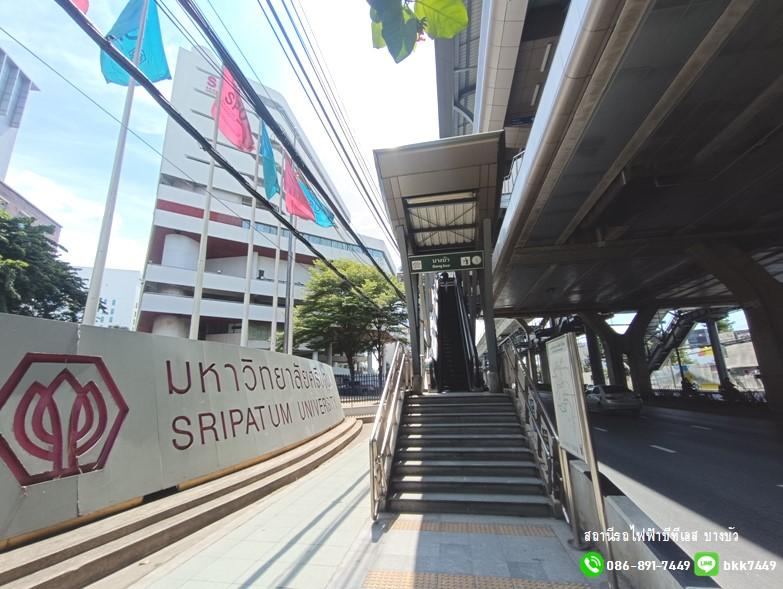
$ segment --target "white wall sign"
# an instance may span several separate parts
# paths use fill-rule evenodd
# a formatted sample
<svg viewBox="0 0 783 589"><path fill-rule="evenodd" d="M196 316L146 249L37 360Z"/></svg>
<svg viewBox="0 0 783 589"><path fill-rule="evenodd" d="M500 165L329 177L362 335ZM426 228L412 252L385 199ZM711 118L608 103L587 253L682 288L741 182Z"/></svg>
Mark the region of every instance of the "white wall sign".
<svg viewBox="0 0 783 589"><path fill-rule="evenodd" d="M331 367L313 360L224 344L189 340L0 314L0 541L80 516L248 461L321 433L342 421L343 414Z"/></svg>
<svg viewBox="0 0 783 589"><path fill-rule="evenodd" d="M555 413L560 446L572 454L586 460L584 445L585 434L580 414L580 402L584 410L583 389L579 364L578 351L573 334L568 334L550 340L546 343Z"/></svg>

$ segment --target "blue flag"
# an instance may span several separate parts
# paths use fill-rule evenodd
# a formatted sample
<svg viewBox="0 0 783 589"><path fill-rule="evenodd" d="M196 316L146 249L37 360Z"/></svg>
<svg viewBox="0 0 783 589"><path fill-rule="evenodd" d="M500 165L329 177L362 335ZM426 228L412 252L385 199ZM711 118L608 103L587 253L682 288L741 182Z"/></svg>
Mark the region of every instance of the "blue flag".
<svg viewBox="0 0 783 589"><path fill-rule="evenodd" d="M264 187L267 199L271 200L276 194L280 193L280 187L276 171L275 162L271 141L265 124L262 121L262 135L259 144L260 151L263 161Z"/></svg>
<svg viewBox="0 0 783 589"><path fill-rule="evenodd" d="M316 197L305 183L300 180L299 184L313 212L315 223L322 227L333 227L334 214L326 208L324 204Z"/></svg>
<svg viewBox="0 0 783 589"><path fill-rule="evenodd" d="M171 78L162 42L157 6L155 0L149 0L140 58L139 69L153 82ZM144 0L129 0L119 17L107 36L115 47L125 55L129 60L133 61L139 30L139 26ZM114 83L127 86L130 78L129 74L106 53L101 51L100 63L102 72L107 83Z"/></svg>

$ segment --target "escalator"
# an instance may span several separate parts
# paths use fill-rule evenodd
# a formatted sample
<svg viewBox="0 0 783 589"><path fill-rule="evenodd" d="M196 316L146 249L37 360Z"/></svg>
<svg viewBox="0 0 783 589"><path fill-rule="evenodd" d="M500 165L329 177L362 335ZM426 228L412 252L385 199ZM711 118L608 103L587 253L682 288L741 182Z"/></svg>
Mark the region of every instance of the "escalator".
<svg viewBox="0 0 783 589"><path fill-rule="evenodd" d="M440 277L438 288L438 315L437 322L438 344L438 355L436 367L438 391L470 391L479 387L479 371L477 355L468 319L464 296L459 282L453 277Z"/></svg>

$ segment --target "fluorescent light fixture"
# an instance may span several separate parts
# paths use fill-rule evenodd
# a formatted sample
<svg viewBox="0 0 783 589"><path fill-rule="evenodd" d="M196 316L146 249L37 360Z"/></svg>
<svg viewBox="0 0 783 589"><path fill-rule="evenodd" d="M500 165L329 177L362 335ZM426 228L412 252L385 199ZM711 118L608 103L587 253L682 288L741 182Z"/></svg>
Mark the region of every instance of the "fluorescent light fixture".
<svg viewBox="0 0 783 589"><path fill-rule="evenodd" d="M545 72L548 61L549 56L552 48L552 43L548 43L545 49L545 51L542 62L540 68L540 72Z"/></svg>
<svg viewBox="0 0 783 589"><path fill-rule="evenodd" d="M538 96L540 89L540 84L536 84L533 93L530 105L535 106Z"/></svg>
<svg viewBox="0 0 783 589"><path fill-rule="evenodd" d="M471 191L454 193L424 196L414 197L409 197L405 199L406 204L413 205L420 205L445 203L449 201L471 199L475 199L475 193Z"/></svg>

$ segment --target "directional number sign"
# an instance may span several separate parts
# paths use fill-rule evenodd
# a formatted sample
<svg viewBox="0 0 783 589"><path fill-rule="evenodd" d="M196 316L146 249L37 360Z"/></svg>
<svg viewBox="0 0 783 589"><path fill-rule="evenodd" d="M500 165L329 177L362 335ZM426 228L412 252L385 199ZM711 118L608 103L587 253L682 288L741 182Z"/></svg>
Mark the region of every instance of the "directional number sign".
<svg viewBox="0 0 783 589"><path fill-rule="evenodd" d="M414 256L409 257L410 273L438 272L445 271L468 270L481 269L484 265L484 252L480 250L475 251L453 252Z"/></svg>

